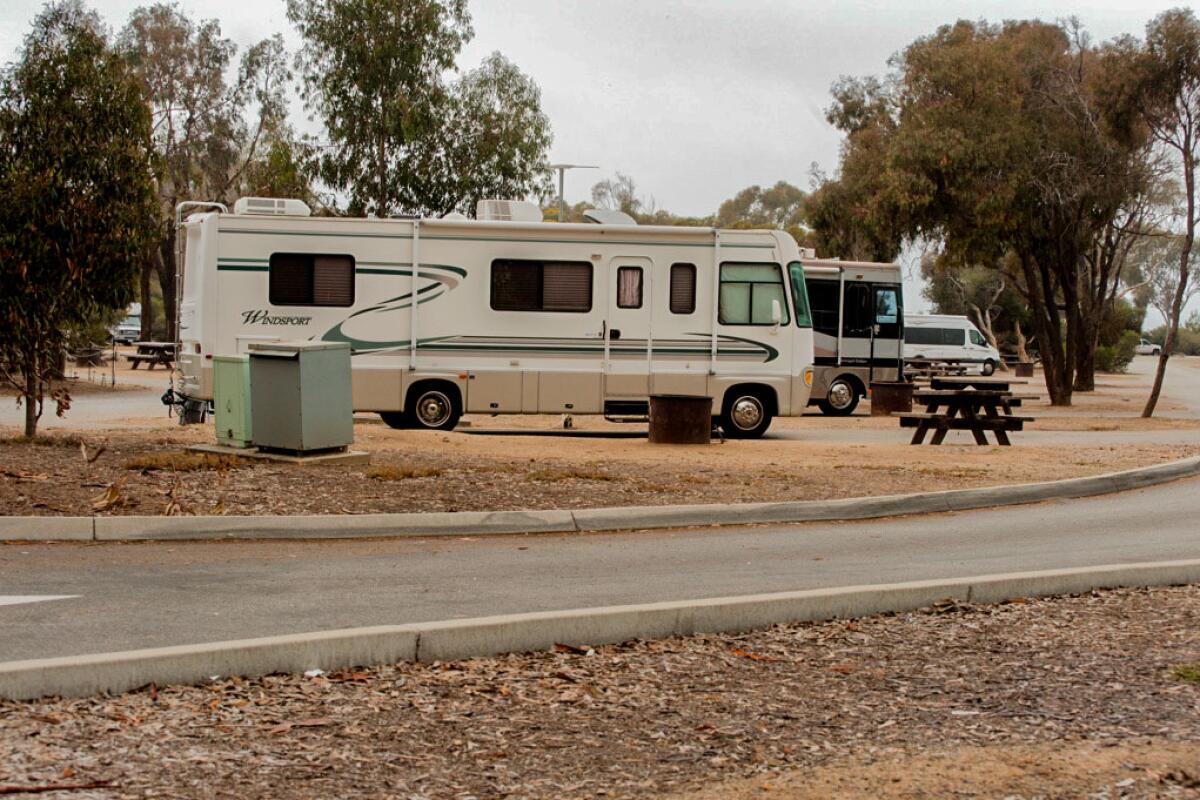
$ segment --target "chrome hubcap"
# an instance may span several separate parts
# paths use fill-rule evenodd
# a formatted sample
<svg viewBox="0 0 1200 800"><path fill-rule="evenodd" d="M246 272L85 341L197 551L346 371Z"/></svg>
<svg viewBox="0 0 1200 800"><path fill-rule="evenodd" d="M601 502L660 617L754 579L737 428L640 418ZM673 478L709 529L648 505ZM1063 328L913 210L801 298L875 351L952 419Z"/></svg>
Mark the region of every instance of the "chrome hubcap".
<svg viewBox="0 0 1200 800"><path fill-rule="evenodd" d="M828 395L828 400L830 404L836 408L844 408L852 402L853 398L853 393L851 387L847 384L843 382L836 382L830 388Z"/></svg>
<svg viewBox="0 0 1200 800"><path fill-rule="evenodd" d="M451 404L448 397L439 392L430 392L421 396L416 405L416 413L419 420L424 426L435 427L445 422L451 414Z"/></svg>
<svg viewBox="0 0 1200 800"><path fill-rule="evenodd" d="M752 430L761 423L763 416L763 409L760 401L753 397L742 397L735 401L732 407L730 416L734 424L741 430Z"/></svg>

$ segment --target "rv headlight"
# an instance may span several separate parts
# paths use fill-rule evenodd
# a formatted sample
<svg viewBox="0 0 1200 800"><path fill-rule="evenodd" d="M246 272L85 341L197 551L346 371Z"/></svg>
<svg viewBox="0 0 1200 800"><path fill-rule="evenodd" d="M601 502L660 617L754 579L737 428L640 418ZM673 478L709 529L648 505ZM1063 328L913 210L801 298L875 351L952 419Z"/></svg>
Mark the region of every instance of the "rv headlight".
<svg viewBox="0 0 1200 800"><path fill-rule="evenodd" d="M803 375L804 382L806 387L811 388L813 381L813 370L810 368L805 368Z"/></svg>

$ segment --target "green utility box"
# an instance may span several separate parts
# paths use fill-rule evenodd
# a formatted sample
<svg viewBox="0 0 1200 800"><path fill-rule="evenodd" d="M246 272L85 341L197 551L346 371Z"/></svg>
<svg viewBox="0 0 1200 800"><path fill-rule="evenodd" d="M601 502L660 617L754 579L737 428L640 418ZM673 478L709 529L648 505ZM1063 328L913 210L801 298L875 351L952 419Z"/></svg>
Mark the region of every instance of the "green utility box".
<svg viewBox="0 0 1200 800"><path fill-rule="evenodd" d="M348 342L297 341L252 343L249 348L252 434L252 443L261 449L298 453L347 448L353 441L353 413L351 389L351 351Z"/></svg>
<svg viewBox="0 0 1200 800"><path fill-rule="evenodd" d="M218 355L213 357L214 371L214 399L216 436L218 444L241 448L249 447L252 441L252 424L249 356L243 355L224 356Z"/></svg>

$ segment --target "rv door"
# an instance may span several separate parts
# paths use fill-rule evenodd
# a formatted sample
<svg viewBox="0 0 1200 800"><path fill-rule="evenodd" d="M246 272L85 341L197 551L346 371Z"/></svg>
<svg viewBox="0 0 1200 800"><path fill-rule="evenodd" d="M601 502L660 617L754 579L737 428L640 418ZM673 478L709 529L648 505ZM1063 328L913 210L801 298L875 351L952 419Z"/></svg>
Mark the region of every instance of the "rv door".
<svg viewBox="0 0 1200 800"><path fill-rule="evenodd" d="M618 257L611 260L606 278L607 309L606 330L607 338L604 397L609 398L647 398L649 391L650 362L652 343L651 317L652 297L652 260L644 257Z"/></svg>

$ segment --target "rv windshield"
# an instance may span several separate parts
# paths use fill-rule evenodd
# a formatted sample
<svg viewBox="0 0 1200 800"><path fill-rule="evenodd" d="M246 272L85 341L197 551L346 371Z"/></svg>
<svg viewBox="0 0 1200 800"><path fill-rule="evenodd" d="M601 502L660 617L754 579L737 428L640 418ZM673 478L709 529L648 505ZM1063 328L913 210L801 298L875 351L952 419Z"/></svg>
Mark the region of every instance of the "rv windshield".
<svg viewBox="0 0 1200 800"><path fill-rule="evenodd" d="M812 324L803 266L801 262L790 262L789 270L796 323L798 327L807 328L812 326Z"/></svg>

